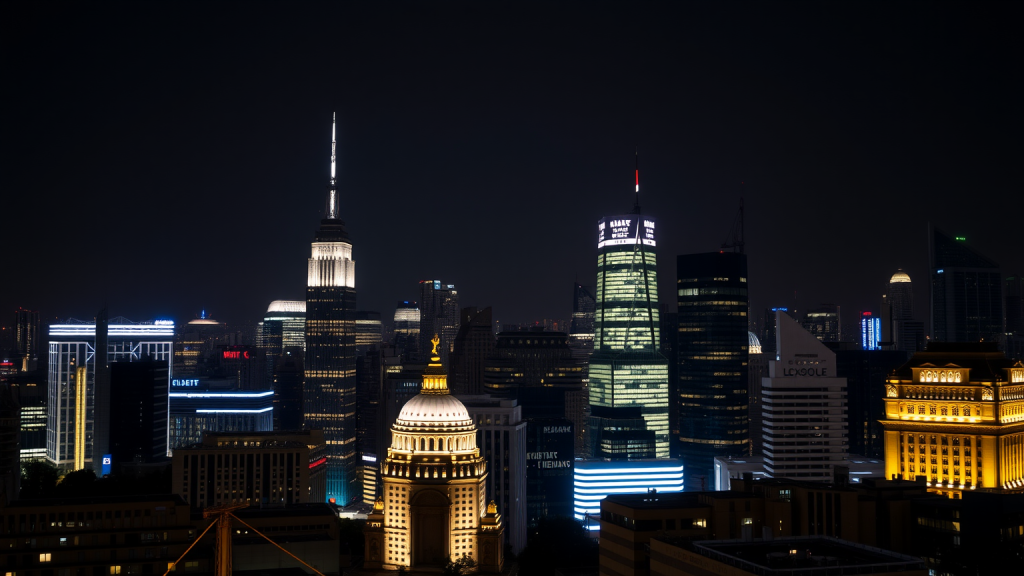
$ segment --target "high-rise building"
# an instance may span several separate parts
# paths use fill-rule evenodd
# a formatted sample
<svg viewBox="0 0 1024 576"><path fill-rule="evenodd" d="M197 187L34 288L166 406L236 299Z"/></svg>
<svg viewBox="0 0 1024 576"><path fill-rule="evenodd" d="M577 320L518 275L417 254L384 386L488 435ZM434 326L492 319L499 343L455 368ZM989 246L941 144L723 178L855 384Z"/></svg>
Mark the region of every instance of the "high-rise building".
<svg viewBox="0 0 1024 576"><path fill-rule="evenodd" d="M355 263L352 258L352 244L343 222L338 216L334 127L332 123L331 174L327 213L316 233L308 263L306 302L306 340L303 393L304 411L304 428L322 430L328 447L326 497L342 504L347 504L360 496L357 469L358 464L355 439L356 399L356 316Z"/></svg>
<svg viewBox="0 0 1024 576"><path fill-rule="evenodd" d="M630 412L639 408L647 428L655 433L657 458L669 458L668 360L660 353L660 314L658 305L655 218L641 215L638 202L633 213L602 218L598 223L597 246L599 252L597 272L594 349L589 366L589 385L591 434L598 428L615 428L615 423L601 423L603 419L616 419L618 409L623 408ZM622 414L624 420L632 420L632 414Z"/></svg>
<svg viewBox="0 0 1024 576"><path fill-rule="evenodd" d="M938 229L930 226L929 235L931 281L931 340L937 342L1001 342L1003 335L1002 284L1001 271L999 265L967 245L965 236L951 237Z"/></svg>
<svg viewBox="0 0 1024 576"><path fill-rule="evenodd" d="M99 476L102 472L101 456L108 453L111 412L111 384L109 362L138 362L146 357L167 363L169 373L173 357L174 322L166 320L144 323L135 323L119 317L108 323L103 312L94 324L71 319L67 323L50 325L47 421L47 459L63 469L70 470L91 467Z"/></svg>
<svg viewBox="0 0 1024 576"><path fill-rule="evenodd" d="M863 350L877 350L881 349L881 321L880 317L872 314L872 312L866 311L861 313L860 326L861 346Z"/></svg>
<svg viewBox="0 0 1024 576"><path fill-rule="evenodd" d="M383 339L383 328L380 313L373 311L357 311L355 323L356 327L356 348L357 354L363 354L373 348L379 349Z"/></svg>
<svg viewBox="0 0 1024 576"><path fill-rule="evenodd" d="M763 378L768 375L769 361L776 357L764 353L761 342L752 331L747 333L749 338L747 372L748 390L750 454L761 454L763 450L762 424L763 424L761 387Z"/></svg>
<svg viewBox="0 0 1024 576"><path fill-rule="evenodd" d="M454 339L460 328L460 313L458 292L453 284L442 284L440 280L427 280L419 282L420 290L420 334L424 335L419 342L420 359L428 358L431 350L430 335L437 334L441 341L440 347L443 366L448 370L449 355L453 350Z"/></svg>
<svg viewBox="0 0 1024 576"><path fill-rule="evenodd" d="M416 302L402 301L397 304L394 316L394 329L395 338L393 343L405 362L419 362L419 348L421 313Z"/></svg>
<svg viewBox="0 0 1024 576"><path fill-rule="evenodd" d="M837 342L842 341L842 335L840 306L832 304L822 304L820 307L807 311L801 323L803 328L815 336L819 341L826 342Z"/></svg>
<svg viewBox="0 0 1024 576"><path fill-rule="evenodd" d="M769 363L770 376L762 380L762 399L765 473L769 477L816 481L832 481L835 466L841 465L847 454L847 379L836 377L836 355L815 336L786 314L777 312L777 359Z"/></svg>
<svg viewBox="0 0 1024 576"><path fill-rule="evenodd" d="M424 374L420 392L406 403L391 429L391 445L381 465L382 493L366 521L364 568L397 570L401 567L416 569L426 568L439 569L448 561L465 557L474 561L479 572L501 572L504 563L502 518L493 499L488 504L488 465L477 444L477 429L466 407L449 392L441 360L440 339L435 336L428 366Z"/></svg>
<svg viewBox="0 0 1024 576"><path fill-rule="evenodd" d="M169 438L172 451L200 442L205 432L245 433L254 432L269 432L274 430L274 392L270 390L240 390L235 380L200 378L172 378L169 395L169 419L170 423Z"/></svg>
<svg viewBox="0 0 1024 576"><path fill-rule="evenodd" d="M23 372L36 370L38 366L39 351L41 347L40 322L39 312L26 310L19 307L15 312L14 331L15 348L17 356L18 369Z"/></svg>
<svg viewBox="0 0 1024 576"><path fill-rule="evenodd" d="M571 517L573 504L573 485L574 455L576 451L573 422L563 418L540 418L529 420L527 424L526 455L526 522L529 527L535 527L544 517Z"/></svg>
<svg viewBox="0 0 1024 576"><path fill-rule="evenodd" d="M303 417L303 361L304 355L301 347L288 347L282 352L274 363L273 382L273 400L274 430L297 430L302 427Z"/></svg>
<svg viewBox="0 0 1024 576"><path fill-rule="evenodd" d="M381 448L386 447L385 438L380 437L381 402L384 397L383 389L384 381L385 359L384 350L378 345L357 357L357 402L356 425L356 448L363 463L363 456L372 456L375 462Z"/></svg>
<svg viewBox="0 0 1024 576"><path fill-rule="evenodd" d="M506 540L514 554L519 554L526 545L527 529L527 473L527 422L523 420L522 409L515 400L496 398L484 395L458 397L477 426L477 444L489 470L486 483L487 494L497 505L497 509L504 519Z"/></svg>
<svg viewBox="0 0 1024 576"><path fill-rule="evenodd" d="M1005 314L1006 318L1005 327L1007 342L1006 351L1008 356L1014 359L1024 359L1024 276L1016 274L1006 276L1005 283Z"/></svg>
<svg viewBox="0 0 1024 576"><path fill-rule="evenodd" d="M8 499L16 500L19 494L22 471L19 444L21 429L21 418L20 409L13 388L6 384L0 384L0 494L5 504Z"/></svg>
<svg viewBox="0 0 1024 576"><path fill-rule="evenodd" d="M744 253L720 251L677 256L678 324L677 349L678 381L673 387L672 398L677 404L678 421L673 423L674 451L684 462L693 487L696 477L712 478L715 456L740 456L748 453L750 439L747 370L749 339L748 322L747 259Z"/></svg>
<svg viewBox="0 0 1024 576"><path fill-rule="evenodd" d="M576 282L574 286L573 297L573 309L569 329L569 345L576 357L584 362L584 378L587 383L586 368L589 364L589 358L594 348L594 328L596 305L596 300L593 295L593 288L584 286Z"/></svg>
<svg viewBox="0 0 1024 576"><path fill-rule="evenodd" d="M279 356L284 348L303 348L305 345L306 301L276 300L271 302L260 325L260 346L268 350L268 354Z"/></svg>
<svg viewBox="0 0 1024 576"><path fill-rule="evenodd" d="M900 268L890 279L886 293L883 297L881 317L881 340L880 344L883 349L893 349L912 353L924 347L924 323L914 320L913 305L913 291L911 277Z"/></svg>
<svg viewBox="0 0 1024 576"><path fill-rule="evenodd" d="M198 318L192 319L177 331L175 339L173 372L180 376L191 376L208 375L218 361L219 347L240 345L243 339L241 333L230 331L225 323L213 319L203 310Z"/></svg>
<svg viewBox="0 0 1024 576"><path fill-rule="evenodd" d="M245 345L236 345L232 346L218 346L207 364L208 368L205 373L217 379L225 379L234 381L237 390L268 390L271 379L267 375L268 362L265 357L265 351L260 347ZM176 376L187 376L182 373Z"/></svg>
<svg viewBox="0 0 1024 576"><path fill-rule="evenodd" d="M495 344L495 337L493 332L491 307L480 309L469 307L461 310L461 326L455 338L449 364L452 383L452 393L457 394L482 394L483 388L485 362L492 354Z"/></svg>
<svg viewBox="0 0 1024 576"><path fill-rule="evenodd" d="M164 460L168 453L169 444L168 433L168 417L169 413L168 394L169 367L166 361L144 358L139 361L119 361L111 364L111 395L112 413L117 415L110 423L109 453L113 462L122 463L129 462L150 463Z"/></svg>
<svg viewBox="0 0 1024 576"><path fill-rule="evenodd" d="M7 379L17 402L20 407L20 456L22 461L42 460L46 458L47 434L46 430L47 420L47 386L41 371L16 374Z"/></svg>
<svg viewBox="0 0 1024 576"><path fill-rule="evenodd" d="M885 476L912 479L924 476L930 490L952 497L959 497L962 491L980 488L1011 489L1017 491L1024 486L1024 434L1020 425L1024 420L1024 363L1006 358L999 350L996 342L966 343L930 342L926 350L915 354L908 362L891 373L885 385Z"/></svg>

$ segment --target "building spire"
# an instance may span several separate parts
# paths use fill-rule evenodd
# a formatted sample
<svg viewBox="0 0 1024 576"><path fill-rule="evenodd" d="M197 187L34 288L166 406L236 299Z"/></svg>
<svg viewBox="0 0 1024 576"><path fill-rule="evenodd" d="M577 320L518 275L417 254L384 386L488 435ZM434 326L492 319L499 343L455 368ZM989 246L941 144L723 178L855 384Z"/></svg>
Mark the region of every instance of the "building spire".
<svg viewBox="0 0 1024 576"><path fill-rule="evenodd" d="M634 206L636 214L640 214L639 195L639 180L638 157L638 146L635 153L635 206Z"/></svg>
<svg viewBox="0 0 1024 576"><path fill-rule="evenodd" d="M328 219L337 219L337 203L336 198L337 194L336 173L336 111L332 118L332 133L331 156L331 174L329 188L329 202Z"/></svg>

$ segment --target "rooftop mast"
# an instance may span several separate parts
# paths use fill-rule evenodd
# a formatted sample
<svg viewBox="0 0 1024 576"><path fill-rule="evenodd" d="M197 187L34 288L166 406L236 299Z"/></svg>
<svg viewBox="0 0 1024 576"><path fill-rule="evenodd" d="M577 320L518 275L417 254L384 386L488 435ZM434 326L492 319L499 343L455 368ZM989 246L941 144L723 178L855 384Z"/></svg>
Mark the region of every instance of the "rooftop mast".
<svg viewBox="0 0 1024 576"><path fill-rule="evenodd" d="M336 200L337 191L336 176L336 111L332 118L332 133L331 156L331 174L329 188L329 202L328 219L337 219Z"/></svg>

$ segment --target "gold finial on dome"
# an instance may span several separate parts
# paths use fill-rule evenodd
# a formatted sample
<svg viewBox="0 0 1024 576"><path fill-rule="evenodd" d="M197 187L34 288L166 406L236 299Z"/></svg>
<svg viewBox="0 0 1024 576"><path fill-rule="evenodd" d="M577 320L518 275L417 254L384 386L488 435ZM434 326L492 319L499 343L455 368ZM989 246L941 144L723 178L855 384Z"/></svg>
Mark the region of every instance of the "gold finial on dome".
<svg viewBox="0 0 1024 576"><path fill-rule="evenodd" d="M431 353L432 356L438 356L437 348L440 342L439 336L436 333L430 341L434 345Z"/></svg>
<svg viewBox="0 0 1024 576"><path fill-rule="evenodd" d="M421 393L428 394L449 394L450 392L447 387L446 376L437 348L440 343L439 335L435 334L432 340L433 346L430 361L423 377L423 383L421 389Z"/></svg>
<svg viewBox="0 0 1024 576"><path fill-rule="evenodd" d="M497 507L495 502L492 498L488 504L486 510L486 514L490 515L497 514Z"/></svg>

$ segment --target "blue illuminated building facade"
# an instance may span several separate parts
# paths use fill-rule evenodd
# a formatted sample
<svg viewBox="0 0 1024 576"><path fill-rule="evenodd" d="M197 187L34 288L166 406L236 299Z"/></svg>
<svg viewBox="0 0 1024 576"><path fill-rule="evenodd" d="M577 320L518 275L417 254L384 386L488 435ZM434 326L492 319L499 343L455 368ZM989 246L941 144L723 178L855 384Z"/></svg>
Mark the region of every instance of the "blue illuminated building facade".
<svg viewBox="0 0 1024 576"><path fill-rule="evenodd" d="M862 312L861 319L861 346L863 350L876 350L880 349L881 332L881 321L879 316L873 316L871 312Z"/></svg>
<svg viewBox="0 0 1024 576"><path fill-rule="evenodd" d="M172 449L200 443L204 432L273 432L273 406L274 394L272 390L258 391L241 391L225 386L219 386L220 381L197 378L173 379L169 395L170 427L170 441Z"/></svg>
<svg viewBox="0 0 1024 576"><path fill-rule="evenodd" d="M653 489L663 493L684 491L684 470L682 461L674 459L646 459L629 461L577 461L574 468L573 511L575 519L582 521L588 530L600 530L600 501L612 494L643 494Z"/></svg>

